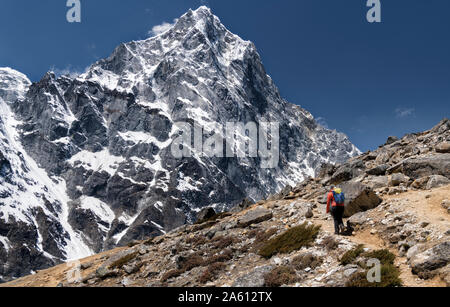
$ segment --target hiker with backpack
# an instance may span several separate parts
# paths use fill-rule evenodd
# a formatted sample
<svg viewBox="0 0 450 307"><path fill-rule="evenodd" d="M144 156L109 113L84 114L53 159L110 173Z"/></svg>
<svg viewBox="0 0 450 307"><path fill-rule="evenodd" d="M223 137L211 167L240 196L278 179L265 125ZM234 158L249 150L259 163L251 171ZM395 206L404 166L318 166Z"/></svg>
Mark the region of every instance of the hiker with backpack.
<svg viewBox="0 0 450 307"><path fill-rule="evenodd" d="M335 229L335 234L338 235L344 233L345 227L343 222L343 218L345 207L345 196L341 189L336 187L332 187L327 197L327 207L326 212L331 214L333 216Z"/></svg>

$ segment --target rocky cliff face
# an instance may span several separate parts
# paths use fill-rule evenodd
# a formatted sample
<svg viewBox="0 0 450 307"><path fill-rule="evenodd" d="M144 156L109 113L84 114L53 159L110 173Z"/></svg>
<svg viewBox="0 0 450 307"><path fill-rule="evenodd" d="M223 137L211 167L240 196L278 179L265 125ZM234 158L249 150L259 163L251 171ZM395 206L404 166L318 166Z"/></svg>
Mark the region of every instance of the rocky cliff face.
<svg viewBox="0 0 450 307"><path fill-rule="evenodd" d="M343 134L320 127L309 112L284 100L265 70L254 45L229 32L207 8L201 7L182 16L173 27L161 35L146 40L120 44L110 57L96 63L84 74L76 78L56 77L50 71L38 82L32 84L24 75L9 69L0 69L1 136L0 147L1 174L0 205L0 275L5 279L17 277L62 261L81 257L146 237L160 235L184 224L193 222L198 211L211 205L218 211L223 211L247 199L256 201L278 192L286 185L292 185L315 173L323 162L343 162L359 152ZM204 136L226 136L216 127L230 122L279 122L280 148L279 163L272 169L263 169L261 158L208 158L196 147L188 148L188 157L175 159L170 148L180 133L174 124L179 121L202 125Z"/></svg>
<svg viewBox="0 0 450 307"><path fill-rule="evenodd" d="M202 211L199 222L175 229L164 235L130 243L128 247L119 248L84 259L78 263L64 264L7 284L5 286L57 286L80 287L112 286L125 287L150 286L233 286L237 287L288 286L339 287L450 286L450 171L450 121L446 119L430 130L422 133L410 134L401 139L393 138L375 151L365 153L342 164L325 166L316 178L311 178L257 203L234 207L231 211L215 215L212 209ZM325 213L325 199L330 185L340 185L346 194L347 230L343 236L335 236L332 218ZM382 266L380 282L371 283L368 279L368 267L373 266L375 260Z"/></svg>

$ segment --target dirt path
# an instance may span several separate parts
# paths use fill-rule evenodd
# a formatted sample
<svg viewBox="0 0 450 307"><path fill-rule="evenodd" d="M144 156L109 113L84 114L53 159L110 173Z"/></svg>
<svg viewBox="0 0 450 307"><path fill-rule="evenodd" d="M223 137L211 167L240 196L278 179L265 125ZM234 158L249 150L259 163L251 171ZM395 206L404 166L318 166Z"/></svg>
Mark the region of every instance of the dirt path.
<svg viewBox="0 0 450 307"><path fill-rule="evenodd" d="M383 197L385 201L400 200L408 200L407 204L404 208L404 212L408 212L412 213L420 218L420 222L427 222L437 227L443 232L450 230L450 218L448 214L441 204L444 199L450 199L450 185L430 191L414 191L394 196ZM389 248L385 241L376 234L371 234L370 230L368 229L358 232L356 232L354 236L346 237L349 240L357 244L362 244L372 249L388 249L397 256L395 265L398 265L401 272L400 276L403 281L405 286L410 287L446 287L445 283L438 277L431 280L423 280L412 274L411 269L407 263L406 257L399 257L398 250L393 248ZM316 224L321 225L323 231L334 234L334 227L333 220L323 220L324 212L320 212L321 208L315 210L315 216L323 217L314 221Z"/></svg>

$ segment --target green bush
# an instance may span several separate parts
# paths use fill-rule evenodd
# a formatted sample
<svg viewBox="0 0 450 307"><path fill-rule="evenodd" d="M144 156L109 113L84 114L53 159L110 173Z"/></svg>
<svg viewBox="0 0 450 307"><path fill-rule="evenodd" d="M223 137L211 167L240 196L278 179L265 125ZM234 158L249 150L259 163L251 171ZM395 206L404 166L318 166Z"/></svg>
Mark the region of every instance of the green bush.
<svg viewBox="0 0 450 307"><path fill-rule="evenodd" d="M364 254L364 257L369 258L374 258L380 260L380 262L384 265L393 265L395 260L396 256L388 250L384 249L382 250L378 250L370 252Z"/></svg>
<svg viewBox="0 0 450 307"><path fill-rule="evenodd" d="M400 278L400 272L396 266L389 264L384 264L381 268L381 282L379 283L373 282L375 283L370 283L367 279L367 271L355 274L346 282L346 287L402 287L402 282Z"/></svg>
<svg viewBox="0 0 450 307"><path fill-rule="evenodd" d="M353 263L357 257L359 257L364 251L364 245L358 245L357 247L345 253L342 257L340 261L341 264L343 265L347 265Z"/></svg>
<svg viewBox="0 0 450 307"><path fill-rule="evenodd" d="M270 258L274 255L280 253L288 253L299 249L305 246L309 246L314 241L318 234L320 229L320 226L311 225L309 226L305 223L299 226L295 227L288 230L282 234L270 240L265 244L262 247L259 251L259 255L265 258Z"/></svg>

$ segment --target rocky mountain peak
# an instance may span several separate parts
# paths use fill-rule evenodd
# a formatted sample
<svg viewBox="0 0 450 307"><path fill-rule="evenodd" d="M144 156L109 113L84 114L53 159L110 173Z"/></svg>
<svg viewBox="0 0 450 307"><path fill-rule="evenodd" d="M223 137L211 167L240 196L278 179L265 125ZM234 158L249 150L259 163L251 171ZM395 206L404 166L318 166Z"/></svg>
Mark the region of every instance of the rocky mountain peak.
<svg viewBox="0 0 450 307"><path fill-rule="evenodd" d="M284 100L266 71L254 46L228 31L206 7L184 14L168 31L149 39L120 44L108 58L99 61L77 78L58 77L49 71L39 82L13 81L23 84L21 94L8 95L8 141L1 140L3 159L9 173L13 172L15 181L1 189L0 210L17 219L0 220L0 227L9 227L27 238L28 252L24 252L18 236L6 233L3 246L5 258L2 276L16 277L55 263L124 245L133 240L166 233L177 227L194 222L199 211L209 206L218 211L224 211L246 200L257 201L280 191L287 185L293 186L316 173L324 162L341 163L358 154L358 150L344 134L320 127L308 111ZM189 153L180 158L173 155L171 146L180 133L176 126L178 122L201 126L203 142L212 135L224 141L226 123L279 123L279 157L270 170L261 167L262 158L205 154L203 146L188 146ZM29 267L16 266L19 255L33 259ZM34 196L24 204L23 192ZM38 174L39 180L29 180ZM45 239L39 236L45 232Z"/></svg>
<svg viewBox="0 0 450 307"><path fill-rule="evenodd" d="M14 102L15 100L23 97L26 91L31 84L31 81L23 74L17 71L7 67L2 67L0 70L0 99L3 99L3 101L10 103Z"/></svg>

